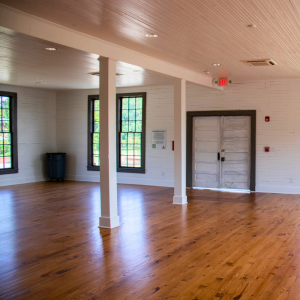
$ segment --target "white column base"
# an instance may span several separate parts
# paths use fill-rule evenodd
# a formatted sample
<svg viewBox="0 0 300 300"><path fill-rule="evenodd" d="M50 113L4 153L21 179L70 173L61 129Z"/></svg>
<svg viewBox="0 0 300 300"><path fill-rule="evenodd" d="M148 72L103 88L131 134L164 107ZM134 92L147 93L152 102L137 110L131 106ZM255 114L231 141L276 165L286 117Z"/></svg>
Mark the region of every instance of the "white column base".
<svg viewBox="0 0 300 300"><path fill-rule="evenodd" d="M173 196L173 204L185 204L189 203L187 201L187 196Z"/></svg>
<svg viewBox="0 0 300 300"><path fill-rule="evenodd" d="M99 228L112 228L119 227L120 225L119 220L119 216L116 216L111 218L109 217L100 217L99 220Z"/></svg>

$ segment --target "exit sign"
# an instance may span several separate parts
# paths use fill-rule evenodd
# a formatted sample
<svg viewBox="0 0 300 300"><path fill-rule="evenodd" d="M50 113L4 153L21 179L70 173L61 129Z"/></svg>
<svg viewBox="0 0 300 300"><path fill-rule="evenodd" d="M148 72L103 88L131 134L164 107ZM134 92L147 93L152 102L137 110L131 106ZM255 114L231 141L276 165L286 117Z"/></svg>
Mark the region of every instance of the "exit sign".
<svg viewBox="0 0 300 300"><path fill-rule="evenodd" d="M227 85L227 78L219 78L218 83L219 86L222 86Z"/></svg>

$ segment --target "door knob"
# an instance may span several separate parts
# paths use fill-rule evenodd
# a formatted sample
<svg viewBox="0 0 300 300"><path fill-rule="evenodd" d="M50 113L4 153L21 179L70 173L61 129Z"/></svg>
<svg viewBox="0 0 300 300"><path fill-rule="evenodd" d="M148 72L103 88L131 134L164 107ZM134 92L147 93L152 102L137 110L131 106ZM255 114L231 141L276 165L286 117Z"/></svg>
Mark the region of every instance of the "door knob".
<svg viewBox="0 0 300 300"><path fill-rule="evenodd" d="M222 156L221 161L225 161L225 157L223 157Z"/></svg>

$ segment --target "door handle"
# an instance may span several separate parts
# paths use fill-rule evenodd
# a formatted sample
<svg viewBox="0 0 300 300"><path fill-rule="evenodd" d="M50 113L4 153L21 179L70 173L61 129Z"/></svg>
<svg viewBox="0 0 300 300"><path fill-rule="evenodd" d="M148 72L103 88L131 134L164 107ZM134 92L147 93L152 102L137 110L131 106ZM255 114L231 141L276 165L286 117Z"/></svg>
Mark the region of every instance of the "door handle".
<svg viewBox="0 0 300 300"><path fill-rule="evenodd" d="M225 157L223 157L222 156L221 161L225 161Z"/></svg>
<svg viewBox="0 0 300 300"><path fill-rule="evenodd" d="M218 152L217 156L218 162L220 159L220 152Z"/></svg>

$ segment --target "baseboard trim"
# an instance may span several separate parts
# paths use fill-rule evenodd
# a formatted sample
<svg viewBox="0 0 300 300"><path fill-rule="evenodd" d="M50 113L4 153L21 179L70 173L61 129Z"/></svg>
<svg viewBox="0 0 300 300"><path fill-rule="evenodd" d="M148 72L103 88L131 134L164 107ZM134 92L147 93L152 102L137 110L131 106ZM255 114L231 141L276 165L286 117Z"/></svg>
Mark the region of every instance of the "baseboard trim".
<svg viewBox="0 0 300 300"><path fill-rule="evenodd" d="M257 185L256 188L256 192L271 193L288 194L300 194L300 187L294 187L276 186L261 186Z"/></svg>
<svg viewBox="0 0 300 300"><path fill-rule="evenodd" d="M8 175L1 175L1 178L0 187L15 185L24 184L30 183L47 181L47 179L46 178L42 176L32 177L19 177L19 179L17 174L10 174ZM9 176L9 178L2 180L2 178L8 176Z"/></svg>

